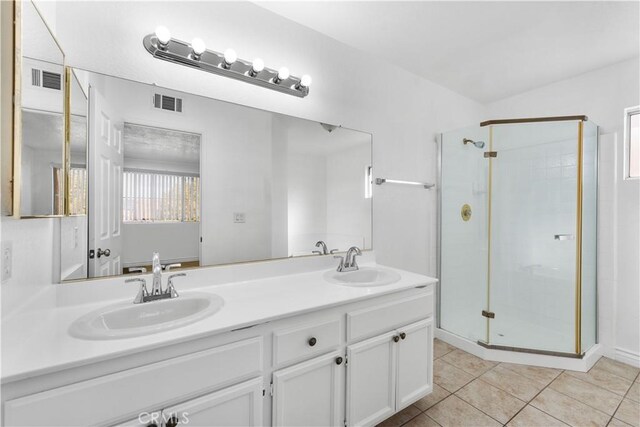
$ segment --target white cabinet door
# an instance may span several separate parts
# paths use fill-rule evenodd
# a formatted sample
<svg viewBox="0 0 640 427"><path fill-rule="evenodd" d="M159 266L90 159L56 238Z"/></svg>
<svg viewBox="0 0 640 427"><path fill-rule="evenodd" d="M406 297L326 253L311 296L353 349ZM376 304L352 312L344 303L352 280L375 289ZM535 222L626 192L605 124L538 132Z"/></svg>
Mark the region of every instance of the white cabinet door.
<svg viewBox="0 0 640 427"><path fill-rule="evenodd" d="M336 351L329 354L312 359L273 373L273 426L337 426L343 423L343 409L342 405L344 385L344 357Z"/></svg>
<svg viewBox="0 0 640 427"><path fill-rule="evenodd" d="M432 389L432 358L433 336L433 323L432 318L411 324L398 330L398 334L401 338L398 344L397 375L397 412L429 393Z"/></svg>
<svg viewBox="0 0 640 427"><path fill-rule="evenodd" d="M183 403L163 410L162 415L166 426L212 427L217 426L257 426L262 425L263 381L260 377Z"/></svg>
<svg viewBox="0 0 640 427"><path fill-rule="evenodd" d="M395 332L391 332L347 347L348 364L347 369L347 425L354 426L373 425L389 417L395 412L396 370L396 343L394 342Z"/></svg>

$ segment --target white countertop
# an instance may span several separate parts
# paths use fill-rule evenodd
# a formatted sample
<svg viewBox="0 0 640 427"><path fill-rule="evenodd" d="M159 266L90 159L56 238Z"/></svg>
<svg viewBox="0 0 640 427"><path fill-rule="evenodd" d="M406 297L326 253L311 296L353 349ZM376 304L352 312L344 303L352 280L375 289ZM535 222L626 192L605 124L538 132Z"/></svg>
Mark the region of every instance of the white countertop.
<svg viewBox="0 0 640 427"><path fill-rule="evenodd" d="M2 321L2 362L1 379L4 383L92 363L229 331L243 327L409 289L413 287L438 282L433 278L387 267L379 267L395 271L401 275L401 279L394 284L368 288L343 286L326 282L322 277L327 265L326 259L309 272L294 271L290 274L223 283L217 283L221 279L213 277L211 285L207 285L207 268L187 272L195 278L189 283L188 277L176 281L176 287L181 294L193 291L215 293L224 299L225 306L212 316L195 323L175 329L140 337L98 341L75 338L69 335L68 328L77 318L100 307L122 301L132 301L136 290L135 286L122 287L122 277L109 279L113 284L115 299L103 299L106 284L99 281L61 285L55 287L72 287L62 290L66 295L57 297L57 302L51 306L34 303L39 308L18 310ZM82 297L69 295L74 292L87 294L87 287L96 286L95 293L99 298L84 299L94 302L83 304ZM375 266L374 262L366 262L361 265ZM284 270L276 266L274 271ZM209 270L215 275L215 268ZM252 267L242 267L248 270Z"/></svg>

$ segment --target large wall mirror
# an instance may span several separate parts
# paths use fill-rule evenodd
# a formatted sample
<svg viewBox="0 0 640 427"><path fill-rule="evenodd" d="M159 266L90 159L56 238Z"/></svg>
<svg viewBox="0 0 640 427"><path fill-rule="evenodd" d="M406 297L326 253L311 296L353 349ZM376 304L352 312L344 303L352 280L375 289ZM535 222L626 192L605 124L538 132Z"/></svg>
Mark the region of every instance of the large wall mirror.
<svg viewBox="0 0 640 427"><path fill-rule="evenodd" d="M25 1L21 3L22 20L21 25L21 54L20 90L19 94L21 125L20 131L22 142L17 154L20 160L20 170L16 172L19 183L19 215L24 217L60 215L64 214L64 95L64 55L42 17L32 2Z"/></svg>
<svg viewBox="0 0 640 427"><path fill-rule="evenodd" d="M370 134L238 105L74 68L70 88L71 118L66 200L70 216L61 219L62 280L149 272L153 252L158 252L165 270L310 255L323 250L317 242L325 242L328 250L346 251L350 246L372 249L372 138Z"/></svg>

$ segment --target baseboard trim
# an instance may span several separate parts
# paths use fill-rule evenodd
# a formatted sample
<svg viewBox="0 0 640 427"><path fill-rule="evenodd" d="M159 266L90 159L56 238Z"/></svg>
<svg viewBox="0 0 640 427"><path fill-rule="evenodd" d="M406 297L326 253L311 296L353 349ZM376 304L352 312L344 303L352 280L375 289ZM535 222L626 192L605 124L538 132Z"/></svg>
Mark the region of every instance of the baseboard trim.
<svg viewBox="0 0 640 427"><path fill-rule="evenodd" d="M615 351L615 360L625 363L635 367L640 368L640 354L631 351L623 348L616 347L614 351Z"/></svg>

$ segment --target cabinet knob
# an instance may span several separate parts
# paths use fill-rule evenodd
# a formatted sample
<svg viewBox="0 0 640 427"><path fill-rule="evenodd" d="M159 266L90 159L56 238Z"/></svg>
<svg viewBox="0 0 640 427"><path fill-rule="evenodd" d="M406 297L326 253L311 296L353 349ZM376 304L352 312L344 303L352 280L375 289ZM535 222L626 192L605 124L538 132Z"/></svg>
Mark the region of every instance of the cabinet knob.
<svg viewBox="0 0 640 427"><path fill-rule="evenodd" d="M310 338L308 342L309 346L313 346L312 347L316 345L317 341L317 339L315 337L311 337L313 338Z"/></svg>
<svg viewBox="0 0 640 427"><path fill-rule="evenodd" d="M406 337L406 333L402 332L399 334L401 339L404 340Z"/></svg>
<svg viewBox="0 0 640 427"><path fill-rule="evenodd" d="M336 359L336 363L337 365L341 365L343 361L343 358L341 357L337 357Z"/></svg>
<svg viewBox="0 0 640 427"><path fill-rule="evenodd" d="M166 427L175 427L179 424L179 420L176 416L172 416L166 423Z"/></svg>
<svg viewBox="0 0 640 427"><path fill-rule="evenodd" d="M147 426L145 427L157 427L159 426L155 423L154 422L147 424Z"/></svg>
<svg viewBox="0 0 640 427"><path fill-rule="evenodd" d="M397 343L400 339L400 337L396 335L397 336L393 336L393 341Z"/></svg>

